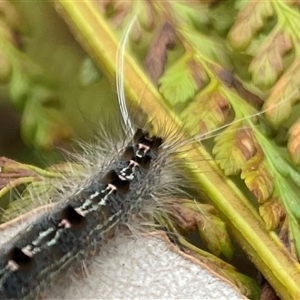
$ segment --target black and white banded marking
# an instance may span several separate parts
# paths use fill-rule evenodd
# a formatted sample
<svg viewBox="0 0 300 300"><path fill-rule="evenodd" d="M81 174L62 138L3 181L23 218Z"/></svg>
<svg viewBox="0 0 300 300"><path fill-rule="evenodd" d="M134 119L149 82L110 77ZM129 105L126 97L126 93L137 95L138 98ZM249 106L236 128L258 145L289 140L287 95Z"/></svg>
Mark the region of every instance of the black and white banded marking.
<svg viewBox="0 0 300 300"><path fill-rule="evenodd" d="M108 172L100 172L81 187L70 197L65 201L57 206L52 212L43 216L17 236L6 248L0 250L0 299L35 299L49 284L50 280L56 277L72 263L77 259L84 259L89 253L99 249L101 243L110 237L114 232L117 225L127 220L131 212L139 209L143 198L150 198L152 192L150 186L160 181L159 174L155 172L150 172L152 164L159 156L159 148L162 144L162 138L150 137L148 133L138 129L132 139L119 156L111 165Z"/></svg>

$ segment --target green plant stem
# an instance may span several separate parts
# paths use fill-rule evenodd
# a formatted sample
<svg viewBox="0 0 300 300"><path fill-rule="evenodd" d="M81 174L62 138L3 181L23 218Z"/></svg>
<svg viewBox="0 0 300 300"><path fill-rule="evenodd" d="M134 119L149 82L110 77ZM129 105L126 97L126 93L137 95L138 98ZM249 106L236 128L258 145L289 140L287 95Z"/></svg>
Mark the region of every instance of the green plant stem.
<svg viewBox="0 0 300 300"><path fill-rule="evenodd" d="M24 184L28 184L33 182L37 180L37 177L24 177L20 178L13 180L3 188L0 191L0 198L1 198L6 194L10 192L14 189L20 185Z"/></svg>
<svg viewBox="0 0 300 300"><path fill-rule="evenodd" d="M225 216L235 237L239 243L273 287L282 299L300 299L300 269L298 264L279 241L275 234L267 232L263 223L257 213L237 187L227 178L220 173L205 151L199 144L195 144L193 149L189 154L190 159L186 165L192 171L199 186ZM69 24L75 36L101 69L113 81L116 71L116 55L119 43L106 20L99 13L91 1L65 1L61 0L54 2L58 10ZM125 79L124 84L126 94L131 101L136 104L143 100L139 105L145 110L156 123L163 122L172 128L171 133L183 127L179 120L168 110L156 88L150 83L145 73L141 70L132 57L127 53L125 57L125 65L124 69ZM161 10L165 2L161 2ZM200 158L195 161L194 157ZM207 170L203 174L202 170Z"/></svg>

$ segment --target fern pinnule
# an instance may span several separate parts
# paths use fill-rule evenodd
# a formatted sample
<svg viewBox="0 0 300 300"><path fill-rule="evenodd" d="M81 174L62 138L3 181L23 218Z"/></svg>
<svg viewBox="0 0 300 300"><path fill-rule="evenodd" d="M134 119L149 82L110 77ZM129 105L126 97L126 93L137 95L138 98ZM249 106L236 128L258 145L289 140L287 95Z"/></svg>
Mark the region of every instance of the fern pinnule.
<svg viewBox="0 0 300 300"><path fill-rule="evenodd" d="M253 40L259 33L260 31L274 14L271 1L267 1L265 2L247 2L244 6L240 6L240 10L237 14L235 22L231 28L228 34L228 39L231 45L234 49L243 50L247 49ZM244 33L241 35L240 33Z"/></svg>
<svg viewBox="0 0 300 300"><path fill-rule="evenodd" d="M259 88L268 92L263 109L266 110L265 116L270 124L276 128L290 117L292 112L292 106L299 100L299 93L297 92L299 88L298 72L299 68L299 43L300 39L299 30L297 26L300 14L298 9L290 2L267 1L269 2L249 2L245 6L241 7L236 20L228 34L228 39L230 44L233 49L237 50L241 49L251 56L251 61L248 68L251 78L252 84ZM240 30L243 30L243 35L239 35ZM289 98L289 101L282 100ZM293 97L289 96L293 93Z"/></svg>

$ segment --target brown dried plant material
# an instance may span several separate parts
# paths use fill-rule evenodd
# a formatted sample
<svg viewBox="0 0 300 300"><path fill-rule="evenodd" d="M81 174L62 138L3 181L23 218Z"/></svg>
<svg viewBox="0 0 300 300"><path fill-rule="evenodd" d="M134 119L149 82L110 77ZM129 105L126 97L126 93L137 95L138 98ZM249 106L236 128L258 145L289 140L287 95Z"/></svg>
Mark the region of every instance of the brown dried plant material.
<svg viewBox="0 0 300 300"><path fill-rule="evenodd" d="M232 26L228 35L228 39L231 46L235 49L243 50L247 48L251 42L254 36L262 29L265 24L266 20L273 15L272 3L268 1L250 1L245 6L238 14L234 25Z"/></svg>
<svg viewBox="0 0 300 300"><path fill-rule="evenodd" d="M289 225L288 218L285 218L282 225L280 229L280 231L278 235L281 241L284 245L286 249L288 249L289 252L291 252L291 244L289 234Z"/></svg>
<svg viewBox="0 0 300 300"><path fill-rule="evenodd" d="M297 252L295 236L294 236L292 231L291 230L291 224L289 216L286 218L285 218L280 228L280 231L278 235L281 241L284 245L285 247L290 253L295 260L296 261L298 261L298 256Z"/></svg>
<svg viewBox="0 0 300 300"><path fill-rule="evenodd" d="M138 11L138 21L133 26L130 33L131 38L136 42L140 41L142 37L142 29L150 31L154 28L155 24L154 20L155 16L151 4L146 1L118 1L107 0L103 1L98 1L97 5L99 9L105 12L111 23L115 28L119 28L123 26L133 17L133 12Z"/></svg>
<svg viewBox="0 0 300 300"><path fill-rule="evenodd" d="M191 72L193 78L200 91L205 85L206 81L206 79L207 79L204 72L202 67L197 60L189 60L187 64Z"/></svg>
<svg viewBox="0 0 300 300"><path fill-rule="evenodd" d="M190 200L186 200L186 201L190 205L184 205L185 201L180 201L182 200L177 200L178 204L173 205L171 206L172 218L174 218L175 222L176 225L185 230L189 231L193 231L197 228L197 224L203 224L203 215L199 213L199 209L204 214L208 214L212 215L217 213L214 207L210 205L206 204L195 204ZM198 211L191 209L191 204L195 206Z"/></svg>
<svg viewBox="0 0 300 300"><path fill-rule="evenodd" d="M214 255L218 256L222 253L227 259L231 259L233 254L233 250L231 242L229 236L227 232L225 223L216 215L216 211L211 205L195 203L190 200L177 200L181 203L175 205L171 207L172 213L172 218L174 218L176 225L185 230L193 231L198 229L198 234L200 235L203 242L206 246Z"/></svg>
<svg viewBox="0 0 300 300"><path fill-rule="evenodd" d="M234 86L234 82L235 80L233 72L224 68L217 64L208 64L210 69L211 68L214 72L215 74L226 87L231 88Z"/></svg>
<svg viewBox="0 0 300 300"><path fill-rule="evenodd" d="M37 174L33 171L25 167L27 166L5 157L0 157L0 189L1 189L9 184L13 185L12 181L28 177L34 177L38 178Z"/></svg>
<svg viewBox="0 0 300 300"><path fill-rule="evenodd" d="M265 283L263 285L261 293L260 300L280 300L280 299L277 295L273 288L271 286L266 280Z"/></svg>
<svg viewBox="0 0 300 300"><path fill-rule="evenodd" d="M267 87L272 86L283 71L284 68L283 63L283 59L284 55L290 51L293 46L291 38L287 32L279 31L275 32L264 41L262 45L258 50L256 54L249 67L249 70L252 75L252 80L254 84L262 89L269 88Z"/></svg>
<svg viewBox="0 0 300 300"><path fill-rule="evenodd" d="M253 141L253 137L250 130L249 129L241 128L237 131L235 142L235 147L239 149L245 161L247 161L255 155L257 151L256 147Z"/></svg>
<svg viewBox="0 0 300 300"><path fill-rule="evenodd" d="M171 212L172 210L172 216L174 216L174 220L177 226L186 230L190 231L194 231L196 227L196 224L201 221L199 218L199 214L179 204L174 204L176 205L172 205Z"/></svg>
<svg viewBox="0 0 300 300"><path fill-rule="evenodd" d="M243 128L240 123L234 123L227 128L221 135L217 136L215 140L216 142L213 151L216 161L227 176L230 175L236 175L240 174L241 179L243 179L247 187L257 199L258 203L263 203L272 195L274 188L273 178L269 171L268 166L261 148L255 138L250 128Z"/></svg>
<svg viewBox="0 0 300 300"><path fill-rule="evenodd" d="M298 165L299 163L300 165L300 119L298 119L293 125L288 132L288 136L289 135L287 148L290 156L294 163Z"/></svg>
<svg viewBox="0 0 300 300"><path fill-rule="evenodd" d="M59 201L57 197L60 189L67 178L72 179L73 183L80 178L82 169L79 165L66 163L54 165L46 169L41 169L37 167L16 162L5 157L0 157L0 198L18 187L22 187L22 195L14 201L10 202L2 214L1 219L3 221L11 220L13 218L23 213L25 213L38 206L49 203L49 199L54 202Z"/></svg>
<svg viewBox="0 0 300 300"><path fill-rule="evenodd" d="M115 1L108 0L104 1L97 1L97 5L103 8L110 19L111 22L113 26L117 28L120 27L125 18L131 10L131 2L129 1Z"/></svg>
<svg viewBox="0 0 300 300"><path fill-rule="evenodd" d="M239 81L235 79L234 78L233 85L237 92L240 96L242 98L252 105L254 107L258 109L262 109L260 108L262 107L264 102L263 101L260 97L252 93L243 87L242 83Z"/></svg>
<svg viewBox="0 0 300 300"><path fill-rule="evenodd" d="M231 71L227 70L216 64L210 64L209 67L214 70L215 74L226 87L230 88L234 88L241 97L243 99L249 103L253 106L258 109L262 109L261 108L264 102L256 95L245 89L243 85L239 80L235 78L234 74Z"/></svg>
<svg viewBox="0 0 300 300"><path fill-rule="evenodd" d="M266 225L266 229L270 231L275 230L279 227L280 223L285 219L286 213L281 204L278 198L273 198L262 204L259 208L259 212Z"/></svg>
<svg viewBox="0 0 300 300"><path fill-rule="evenodd" d="M159 79L164 71L165 65L167 58L167 49L173 47L175 44L175 40L176 36L173 27L168 23L164 23L157 37L149 48L145 61L145 66L148 73L154 83L157 84Z"/></svg>
<svg viewBox="0 0 300 300"><path fill-rule="evenodd" d="M251 192L256 198L259 203L263 203L270 198L274 190L274 180L269 170L268 165L264 157L264 153L257 143L256 148L257 152L251 159L246 162L242 169L241 177L244 181L246 185Z"/></svg>
<svg viewBox="0 0 300 300"><path fill-rule="evenodd" d="M242 283L242 277L233 266L227 263L222 260L212 256L208 256L200 255L198 253L185 249L185 252L194 257L203 263L215 272L226 278L236 286L237 286L242 294L251 299L251 291L249 291L247 286L246 285ZM255 296L252 298L255 299Z"/></svg>
<svg viewBox="0 0 300 300"><path fill-rule="evenodd" d="M265 117L272 126L276 128L284 122L290 117L292 110L292 106L299 100L300 96L299 88L300 76L300 57L297 57L285 73L281 77L275 85L272 90L272 91L266 100L263 109L265 112Z"/></svg>

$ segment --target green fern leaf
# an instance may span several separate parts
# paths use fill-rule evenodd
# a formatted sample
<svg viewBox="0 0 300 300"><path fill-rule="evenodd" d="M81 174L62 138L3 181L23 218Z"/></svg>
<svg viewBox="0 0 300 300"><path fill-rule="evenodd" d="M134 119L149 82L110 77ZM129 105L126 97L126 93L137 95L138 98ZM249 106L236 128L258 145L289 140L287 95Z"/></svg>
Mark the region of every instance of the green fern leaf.
<svg viewBox="0 0 300 300"><path fill-rule="evenodd" d="M211 85L206 89L202 90L187 107L183 111L180 115L181 119L185 120L186 127L189 128L192 135L200 134L204 134L213 130L220 126L225 124L231 111L230 106L226 98L219 92L218 86L214 87Z"/></svg>
<svg viewBox="0 0 300 300"><path fill-rule="evenodd" d="M205 82L207 79L205 73L198 62L189 55L186 57L182 57L180 61L176 62L171 68L169 68L161 78L159 82L160 86L159 90L168 102L175 106L179 104L185 103L189 100L193 99L197 90L204 86Z"/></svg>

